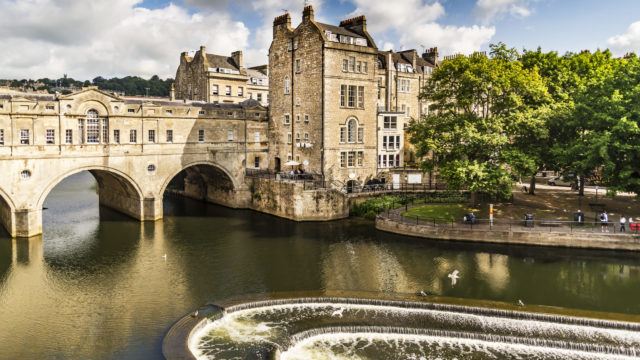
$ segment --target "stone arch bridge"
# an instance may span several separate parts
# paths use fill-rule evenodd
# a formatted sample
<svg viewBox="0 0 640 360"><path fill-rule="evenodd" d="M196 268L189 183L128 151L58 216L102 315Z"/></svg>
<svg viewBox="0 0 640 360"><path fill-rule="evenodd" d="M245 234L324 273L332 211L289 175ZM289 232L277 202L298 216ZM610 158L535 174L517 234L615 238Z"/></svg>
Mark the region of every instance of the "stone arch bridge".
<svg viewBox="0 0 640 360"><path fill-rule="evenodd" d="M146 98L123 98L91 88L68 95L0 95L0 222L13 237L26 237L42 234L42 213L45 200L52 189L70 175L87 170L97 179L99 203L141 220L156 220L163 217L163 195L170 183L189 196L205 199L231 207L247 207L251 199L249 188L244 182L245 167L267 169L267 109L251 99L240 104L218 104L188 103Z"/></svg>

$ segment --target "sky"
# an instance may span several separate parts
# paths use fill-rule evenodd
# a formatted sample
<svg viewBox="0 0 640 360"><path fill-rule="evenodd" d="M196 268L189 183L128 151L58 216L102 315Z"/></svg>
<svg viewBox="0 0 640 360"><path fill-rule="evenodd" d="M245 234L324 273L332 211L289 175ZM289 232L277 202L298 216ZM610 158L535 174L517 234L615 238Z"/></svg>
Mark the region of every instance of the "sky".
<svg viewBox="0 0 640 360"><path fill-rule="evenodd" d="M340 20L357 15L366 15L368 30L373 36L379 49L396 50L438 47L440 56L486 50L490 44L501 42L521 50L541 48L560 52L603 49L608 48L617 56L630 52L640 53L640 0L319 0L16 0L0 0L0 79L57 78L65 74L79 80L107 77L135 75L147 78L155 74L163 78L174 77L181 51L194 51L204 44L210 53L228 54L236 50L244 50L246 64L250 66L265 64L272 35L272 18L289 10L295 27L300 20L302 9L307 2L315 6L316 20L337 25Z"/></svg>

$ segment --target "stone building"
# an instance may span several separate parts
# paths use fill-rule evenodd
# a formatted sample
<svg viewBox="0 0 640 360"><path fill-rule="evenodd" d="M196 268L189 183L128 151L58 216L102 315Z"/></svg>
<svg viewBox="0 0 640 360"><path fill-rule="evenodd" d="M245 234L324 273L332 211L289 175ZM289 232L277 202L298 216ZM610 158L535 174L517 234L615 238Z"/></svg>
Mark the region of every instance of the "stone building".
<svg viewBox="0 0 640 360"><path fill-rule="evenodd" d="M378 168L382 170L414 164L416 159L412 146L404 133L404 129L411 119L418 119L428 112L427 102L419 100L419 93L439 61L437 48L430 48L419 57L416 50L412 49L398 52L388 51L379 51L377 62L377 77L378 93L377 93L379 141L378 152Z"/></svg>
<svg viewBox="0 0 640 360"><path fill-rule="evenodd" d="M294 30L291 25L291 16L287 13L275 18L273 24L273 39L269 52L270 106L270 164L275 170L290 170L284 164L291 160L301 163L305 170L323 175L326 180L352 185L359 184L376 175L377 143L376 131L377 103L377 87L376 68L378 52L375 42L366 30L366 18L362 16L343 21L337 26L317 22L314 18L314 9L311 5L304 7L302 21Z"/></svg>
<svg viewBox="0 0 640 360"><path fill-rule="evenodd" d="M242 50L233 52L230 57L206 53L206 48L202 46L192 57L186 51L180 55L180 63L177 70L173 91L175 98L213 103L238 103L251 98L255 99L265 106L268 104L268 76L265 70L267 65L251 68L245 68Z"/></svg>

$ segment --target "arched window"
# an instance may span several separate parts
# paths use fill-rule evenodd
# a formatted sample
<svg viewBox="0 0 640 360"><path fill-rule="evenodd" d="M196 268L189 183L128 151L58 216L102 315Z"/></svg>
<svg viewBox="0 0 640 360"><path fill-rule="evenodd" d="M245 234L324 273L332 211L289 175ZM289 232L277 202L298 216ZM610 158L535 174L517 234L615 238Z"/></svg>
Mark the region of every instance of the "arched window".
<svg viewBox="0 0 640 360"><path fill-rule="evenodd" d="M288 76L286 76L284 80L284 94L290 94L290 80Z"/></svg>
<svg viewBox="0 0 640 360"><path fill-rule="evenodd" d="M82 120L80 120L79 125L79 129L80 135L82 139L86 139L86 143L93 144L104 143L108 143L108 120L105 118L100 118L98 113L96 110L92 109L87 112L85 119L86 123L86 128L82 125Z"/></svg>
<svg viewBox="0 0 640 360"><path fill-rule="evenodd" d="M352 118L348 120L347 125L347 139L349 143L353 143L356 142L357 132L357 128L358 128L357 124L357 120Z"/></svg>

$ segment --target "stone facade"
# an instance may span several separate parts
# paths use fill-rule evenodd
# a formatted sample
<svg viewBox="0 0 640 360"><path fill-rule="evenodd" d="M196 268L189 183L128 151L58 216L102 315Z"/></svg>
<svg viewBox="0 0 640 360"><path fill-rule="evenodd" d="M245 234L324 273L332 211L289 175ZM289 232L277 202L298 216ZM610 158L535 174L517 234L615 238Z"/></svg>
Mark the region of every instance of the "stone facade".
<svg viewBox="0 0 640 360"><path fill-rule="evenodd" d="M206 53L206 49L203 45L192 57L185 52L181 54L174 85L172 92L177 99L181 99L214 103L238 103L248 99L258 100L263 106L267 106L269 96L268 75L265 70L267 66L260 66L247 69L244 64L244 59L242 51L233 52L230 57Z"/></svg>
<svg viewBox="0 0 640 360"><path fill-rule="evenodd" d="M378 51L373 40L366 30L366 18L358 17L341 22L339 27L315 21L313 7L305 6L302 21L294 30L291 26L291 19L288 13L275 19L273 25L273 39L269 53L269 72L271 91L270 152L272 168L289 170L282 165L291 160L301 163L304 170L324 175L326 180L346 183L350 181L361 183L376 175L376 123L377 107L376 65Z"/></svg>
<svg viewBox="0 0 640 360"><path fill-rule="evenodd" d="M378 88L377 101L379 112L379 121L383 121L385 117L396 117L398 125L402 124L400 130L404 130L404 125L412 119L418 119L428 113L428 103L419 99L420 92L427 80L438 63L438 48L430 48L419 57L416 50L412 49L399 52L387 51L378 52L377 67L377 80ZM389 168L405 166L407 163L411 164L415 163L415 152L408 138L404 136L404 131L402 131L401 148L392 152L384 148L384 143L379 143L378 164L379 169L385 170ZM388 156L392 154L397 157L390 165ZM378 127L384 131L391 129ZM378 138L382 140L382 135Z"/></svg>
<svg viewBox="0 0 640 360"><path fill-rule="evenodd" d="M249 207L250 195L244 177L246 167L268 168L267 151L268 111L255 101L248 100L240 104L217 104L177 101L165 99L119 97L90 87L78 92L63 96L49 95L0 95L0 220L13 236L29 236L41 233L42 206L51 189L69 175L86 170L91 172L97 180L100 203L141 220L153 220L162 218L162 199L164 191L177 174L186 171L184 188L194 194L200 186L201 198L233 207Z"/></svg>

